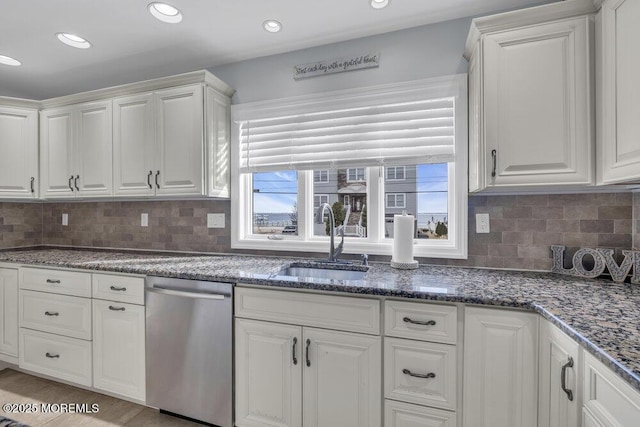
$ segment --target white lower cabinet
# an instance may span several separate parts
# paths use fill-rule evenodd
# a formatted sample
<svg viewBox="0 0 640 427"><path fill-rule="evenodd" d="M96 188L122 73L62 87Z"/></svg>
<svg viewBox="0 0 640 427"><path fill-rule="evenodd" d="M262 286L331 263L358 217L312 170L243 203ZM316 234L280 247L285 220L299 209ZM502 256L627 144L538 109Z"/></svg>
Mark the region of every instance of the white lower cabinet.
<svg viewBox="0 0 640 427"><path fill-rule="evenodd" d="M539 370L538 427L578 427L580 422L581 400L581 391L578 384L578 379L581 365L579 344L546 320L540 320Z"/></svg>
<svg viewBox="0 0 640 427"><path fill-rule="evenodd" d="M638 426L640 422L640 393L632 388L618 376L589 353L584 352L583 385L583 427L597 426L610 427L627 427Z"/></svg>
<svg viewBox="0 0 640 427"><path fill-rule="evenodd" d="M538 315L533 313L485 308L466 307L465 312L463 403L464 427L537 427L537 371Z"/></svg>
<svg viewBox="0 0 640 427"><path fill-rule="evenodd" d="M342 316L342 308L352 300L355 307L367 300L362 298L336 297L289 292L251 289L237 287L235 297L236 310L235 337L236 427L276 426L281 427L363 427L380 426L382 421L381 395L382 359L382 341L380 336L343 331L328 330L310 326L322 323L324 314L331 311L333 300L344 329L359 329L371 319L373 325L379 325L379 302L369 309L352 313L351 319ZM270 319L274 316L276 305L289 324L260 320L266 317ZM314 310L301 310L301 307L320 307L320 311ZM328 321L335 321L329 314Z"/></svg>
<svg viewBox="0 0 640 427"><path fill-rule="evenodd" d="M0 268L0 306L1 310L0 315L0 360L2 360L2 355L6 355L12 357L18 357L18 273L16 269Z"/></svg>
<svg viewBox="0 0 640 427"><path fill-rule="evenodd" d="M107 301L93 300L93 383L95 388L101 389L139 400L144 401L146 392L145 377L145 310L144 306Z"/></svg>
<svg viewBox="0 0 640 427"><path fill-rule="evenodd" d="M430 408L420 406L391 400L385 400L385 427L457 427L456 414L452 412Z"/></svg>

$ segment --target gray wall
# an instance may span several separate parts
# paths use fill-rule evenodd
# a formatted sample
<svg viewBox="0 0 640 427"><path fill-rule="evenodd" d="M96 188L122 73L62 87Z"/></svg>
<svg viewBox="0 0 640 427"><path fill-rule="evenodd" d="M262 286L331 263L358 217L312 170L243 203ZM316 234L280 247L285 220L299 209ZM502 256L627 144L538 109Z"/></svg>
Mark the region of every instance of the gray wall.
<svg viewBox="0 0 640 427"><path fill-rule="evenodd" d="M462 56L471 18L464 18L384 34L244 61L212 68L211 72L237 90L232 101L236 104L369 86L374 85L407 81L463 73L467 73L468 63ZM295 81L293 77L293 66L316 61L372 52L380 52L380 66L376 68L317 77Z"/></svg>

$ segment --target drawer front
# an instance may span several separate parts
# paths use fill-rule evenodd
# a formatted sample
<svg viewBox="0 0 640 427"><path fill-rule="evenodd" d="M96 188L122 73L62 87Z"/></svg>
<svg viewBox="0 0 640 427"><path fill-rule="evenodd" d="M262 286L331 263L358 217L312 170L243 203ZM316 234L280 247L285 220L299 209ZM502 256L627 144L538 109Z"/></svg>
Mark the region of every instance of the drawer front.
<svg viewBox="0 0 640 427"><path fill-rule="evenodd" d="M144 278L140 277L131 277L118 275L102 274L92 274L92 281L93 298L135 304L144 305Z"/></svg>
<svg viewBox="0 0 640 427"><path fill-rule="evenodd" d="M20 275L20 289L25 289L85 297L91 297L91 274L87 273L31 268L21 268L19 273Z"/></svg>
<svg viewBox="0 0 640 427"><path fill-rule="evenodd" d="M380 334L380 301L373 299L320 295L274 290L267 290L237 287L235 293L235 313L236 317L264 320L297 325L308 326L378 335Z"/></svg>
<svg viewBox="0 0 640 427"><path fill-rule="evenodd" d="M457 307L453 306L438 304L395 301L385 301L385 335L390 336L451 344L456 344L457 336Z"/></svg>
<svg viewBox="0 0 640 427"><path fill-rule="evenodd" d="M20 328L20 349L19 364L21 368L87 386L92 386L91 342Z"/></svg>
<svg viewBox="0 0 640 427"><path fill-rule="evenodd" d="M20 326L26 328L39 330L81 339L90 340L92 335L91 320L91 299L23 290L21 290L19 298Z"/></svg>
<svg viewBox="0 0 640 427"><path fill-rule="evenodd" d="M584 370L583 399L584 409L588 410L590 416L606 425L615 425L626 426L637 425L640 418L640 394L630 386L616 374L590 354L583 350L584 354Z"/></svg>
<svg viewBox="0 0 640 427"><path fill-rule="evenodd" d="M452 412L430 408L389 400L385 400L385 427L456 427L456 414Z"/></svg>
<svg viewBox="0 0 640 427"><path fill-rule="evenodd" d="M386 398L451 410L456 410L456 346L412 341L385 337L385 362L384 370L385 394Z"/></svg>

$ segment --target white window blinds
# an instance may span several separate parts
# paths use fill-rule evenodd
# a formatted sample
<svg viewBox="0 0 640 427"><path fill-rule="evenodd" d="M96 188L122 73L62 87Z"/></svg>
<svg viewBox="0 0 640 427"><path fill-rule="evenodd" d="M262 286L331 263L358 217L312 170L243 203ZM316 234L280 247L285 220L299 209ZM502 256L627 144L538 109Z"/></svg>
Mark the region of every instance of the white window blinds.
<svg viewBox="0 0 640 427"><path fill-rule="evenodd" d="M406 165L413 164L449 162L454 160L455 122L455 96L441 97L425 97L423 91L417 90L407 99L406 95L398 102L381 95L378 99L367 98L365 102L352 102L341 103L339 99L335 103L320 102L317 108L305 106L300 113L276 114L257 114L258 118L244 117L236 122L238 128L240 172L254 172L293 169L299 170L336 168L346 166Z"/></svg>

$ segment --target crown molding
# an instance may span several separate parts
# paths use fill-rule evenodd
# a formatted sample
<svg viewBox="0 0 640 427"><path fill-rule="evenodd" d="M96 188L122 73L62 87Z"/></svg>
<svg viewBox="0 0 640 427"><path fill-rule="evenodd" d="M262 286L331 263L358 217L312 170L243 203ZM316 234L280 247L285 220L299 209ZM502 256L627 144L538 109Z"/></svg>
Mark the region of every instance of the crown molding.
<svg viewBox="0 0 640 427"><path fill-rule="evenodd" d="M39 101L30 101L35 103L35 108L51 108L80 103L85 102L96 101L143 92L158 90L173 87L199 83L203 83L211 87L215 90L227 96L232 96L235 90L205 69L161 78L132 83L85 92Z"/></svg>
<svg viewBox="0 0 640 427"><path fill-rule="evenodd" d="M10 97L0 96L0 104L1 106L21 108L34 109L39 109L41 102L37 101L26 99Z"/></svg>
<svg viewBox="0 0 640 427"><path fill-rule="evenodd" d="M480 39L482 35L528 26L564 19L591 14L596 11L596 7L593 3L603 0L567 0L560 2L523 9L489 16L476 18L472 20L471 27L465 45L464 57L469 60L475 45Z"/></svg>

